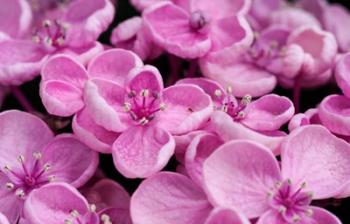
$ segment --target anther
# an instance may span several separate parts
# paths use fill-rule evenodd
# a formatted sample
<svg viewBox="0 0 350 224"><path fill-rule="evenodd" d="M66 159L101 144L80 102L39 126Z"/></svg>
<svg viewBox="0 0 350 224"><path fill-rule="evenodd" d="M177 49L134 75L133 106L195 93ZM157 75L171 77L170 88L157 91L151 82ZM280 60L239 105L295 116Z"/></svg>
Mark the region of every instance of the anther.
<svg viewBox="0 0 350 224"><path fill-rule="evenodd" d="M250 103L251 103L252 99L252 96L250 95L246 95L242 98L241 103L246 106L247 105Z"/></svg>
<svg viewBox="0 0 350 224"><path fill-rule="evenodd" d="M292 220L294 221L292 222L296 222L295 223L300 221L301 219L301 217L299 215L295 214L294 213Z"/></svg>
<svg viewBox="0 0 350 224"><path fill-rule="evenodd" d="M149 95L149 90L147 89L143 89L140 94L142 97L148 97Z"/></svg>
<svg viewBox="0 0 350 224"><path fill-rule="evenodd" d="M281 213L285 213L287 209L285 208L287 207L281 206L278 208L278 212Z"/></svg>
<svg viewBox="0 0 350 224"><path fill-rule="evenodd" d="M229 86L226 88L226 92L229 94L233 93L232 92L232 88L233 87Z"/></svg>
<svg viewBox="0 0 350 224"><path fill-rule="evenodd" d="M308 209L305 211L305 215L309 217L311 217L313 214L313 210L312 209Z"/></svg>
<svg viewBox="0 0 350 224"><path fill-rule="evenodd" d="M52 175L48 177L48 182L50 182L50 183L54 181L55 180L55 176L53 175Z"/></svg>
<svg viewBox="0 0 350 224"><path fill-rule="evenodd" d="M219 97L222 96L222 91L218 89L216 89L214 93L215 95L215 96Z"/></svg>
<svg viewBox="0 0 350 224"><path fill-rule="evenodd" d="M101 215L101 219L103 222L103 224L112 224L111 220L110 222L110 217L108 215L104 214Z"/></svg>
<svg viewBox="0 0 350 224"><path fill-rule="evenodd" d="M18 189L15 191L15 195L21 198L24 198L25 194L24 190L22 189Z"/></svg>
<svg viewBox="0 0 350 224"><path fill-rule="evenodd" d="M33 156L36 160L40 160L42 158L42 154L39 152L35 152L34 151Z"/></svg>
<svg viewBox="0 0 350 224"><path fill-rule="evenodd" d="M123 108L125 112L129 112L131 109L131 104L126 102L125 101Z"/></svg>
<svg viewBox="0 0 350 224"><path fill-rule="evenodd" d="M6 183L6 187L9 191L10 190L14 189L14 184L12 183Z"/></svg>
<svg viewBox="0 0 350 224"><path fill-rule="evenodd" d="M21 155L17 158L18 160L21 164L24 163L24 157L25 156Z"/></svg>
<svg viewBox="0 0 350 224"><path fill-rule="evenodd" d="M70 215L75 218L77 218L79 216L79 212L78 211L74 209L75 210L71 210L70 213Z"/></svg>
<svg viewBox="0 0 350 224"><path fill-rule="evenodd" d="M96 208L97 209L95 204L91 204L89 207L90 212L96 212Z"/></svg>
<svg viewBox="0 0 350 224"><path fill-rule="evenodd" d="M5 165L4 168L4 169L6 172L10 172L11 170L10 166L9 165Z"/></svg>
<svg viewBox="0 0 350 224"><path fill-rule="evenodd" d="M50 27L52 23L51 22L50 20L44 20L43 22L43 26L46 27Z"/></svg>
<svg viewBox="0 0 350 224"><path fill-rule="evenodd" d="M164 103L160 103L160 110L163 111L166 109L166 105Z"/></svg>
<svg viewBox="0 0 350 224"><path fill-rule="evenodd" d="M238 111L237 118L240 119L241 119L245 117L245 112L244 111L240 111L239 113Z"/></svg>
<svg viewBox="0 0 350 224"><path fill-rule="evenodd" d="M44 171L46 172L51 169L51 165L49 164L45 164L44 167Z"/></svg>
<svg viewBox="0 0 350 224"><path fill-rule="evenodd" d="M150 121L146 118L144 117L138 122L142 125L145 125Z"/></svg>
<svg viewBox="0 0 350 224"><path fill-rule="evenodd" d="M73 224L73 222L71 220L67 219L65 221L64 219L64 224Z"/></svg>

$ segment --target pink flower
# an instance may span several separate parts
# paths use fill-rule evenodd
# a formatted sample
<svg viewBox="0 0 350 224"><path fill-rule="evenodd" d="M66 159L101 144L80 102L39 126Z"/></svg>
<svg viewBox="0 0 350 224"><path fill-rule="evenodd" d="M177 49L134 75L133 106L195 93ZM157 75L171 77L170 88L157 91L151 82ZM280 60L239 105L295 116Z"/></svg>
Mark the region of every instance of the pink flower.
<svg viewBox="0 0 350 224"><path fill-rule="evenodd" d="M29 223L44 224L48 223L53 224L69 223L76 224L74 223L85 224L126 224L129 222L125 222L118 217L119 212L117 208L98 209L95 204L88 204L88 201L72 186L66 183L51 183L33 191L28 197L25 203L24 210L24 216Z"/></svg>
<svg viewBox="0 0 350 224"><path fill-rule="evenodd" d="M158 4L153 4L143 11L143 16L144 22L153 38L156 44L163 48L168 52L183 58L199 58L211 52L212 53L230 49L237 45L246 45L250 43L252 38L252 33L248 24L242 15L247 12L251 1L241 0L235 2L223 0L217 1L213 5L211 0L200 0L202 1L191 0L187 1L165 1Z"/></svg>
<svg viewBox="0 0 350 224"><path fill-rule="evenodd" d="M6 219L6 215L5 217L1 212L0 214L0 224L10 224L7 218Z"/></svg>
<svg viewBox="0 0 350 224"><path fill-rule="evenodd" d="M350 193L348 189L350 177L350 145L344 141L334 136L322 126L310 125L295 130L285 139L281 146L281 167L276 159L268 149L256 143L248 141L232 141L223 145L212 154L205 162L203 168L203 173L205 188L214 205L229 208L236 208L250 219L261 217L257 224L281 223L285 224L298 223L317 223L338 224L342 223L336 217L323 209L309 205L313 199L323 199L341 195L345 197Z"/></svg>
<svg viewBox="0 0 350 224"><path fill-rule="evenodd" d="M94 55L98 52L102 50L102 47L96 40L100 34L106 29L113 18L114 12L114 8L112 4L109 0L81 0L73 1L63 7L58 5L56 10L49 7L42 12L35 14L35 10L42 5L35 5L32 3L35 7L31 8L28 2L24 0L2 0L1 4L6 6L8 10L1 10L1 18L5 18L0 24L0 48L2 55L0 58L0 82L4 84L11 84L18 85L33 78L36 75L38 75L42 64L49 56L59 53L66 53L75 56L81 61L85 63Z"/></svg>
<svg viewBox="0 0 350 224"><path fill-rule="evenodd" d="M301 126L313 124L322 124L319 117L318 112L319 114L318 109L310 109L303 113L299 113L293 116L288 125L288 129L290 132L297 128Z"/></svg>
<svg viewBox="0 0 350 224"><path fill-rule="evenodd" d="M233 210L226 208L220 208L220 207L213 209L202 189L188 178L180 174L168 172L161 172L143 181L132 197L130 210L133 222L135 224L192 224L202 223L207 224L249 224L249 221L245 217Z"/></svg>
<svg viewBox="0 0 350 224"><path fill-rule="evenodd" d="M94 173L98 165L98 154L92 151L73 136L69 134L64 134L54 137L52 132L45 123L35 116L23 112L15 111L7 111L0 114L0 140L2 147L0 159L0 182L2 186L0 189L0 204L1 202L0 212L4 213L13 224L20 216L24 201L27 199L29 193L33 190L51 182L66 182L71 184L76 187L82 186Z"/></svg>

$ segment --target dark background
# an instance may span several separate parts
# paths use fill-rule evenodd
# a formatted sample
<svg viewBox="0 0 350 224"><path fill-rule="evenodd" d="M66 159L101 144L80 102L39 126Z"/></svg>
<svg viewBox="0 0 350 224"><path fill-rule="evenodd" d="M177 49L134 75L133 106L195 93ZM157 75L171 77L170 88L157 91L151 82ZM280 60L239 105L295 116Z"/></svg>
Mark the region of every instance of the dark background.
<svg viewBox="0 0 350 224"><path fill-rule="evenodd" d="M326 96L333 93L340 93L340 91L332 81L329 85L315 89L302 91L301 100L301 111L304 111L315 106ZM100 155L100 167L108 177L113 179L120 183L131 193L136 189L141 180L129 180L120 175L115 169L110 155ZM127 0L117 0L117 11L113 22L109 29L101 35L100 40L102 43L109 44L109 38L113 27L115 27L119 22L131 17L139 14L129 3ZM338 200L334 199L314 202L316 204L325 207L336 215L342 220L344 224L350 224L350 198L348 199ZM47 113L42 105L38 92L39 88L38 87L40 79L38 78L21 86L21 88L36 110L44 114ZM149 63L153 64L160 70L163 75L164 80L166 80L169 70L166 56L163 56L158 59ZM14 109L18 109L23 110L23 109L12 95L8 95L1 110ZM274 92L278 94L290 97L292 96L291 91L279 88L277 88ZM174 171L177 164L173 158L165 169ZM350 1L335 1L333 0L329 2L337 2L349 8L350 8ZM66 132L71 132L70 125L57 131L57 133ZM56 120L57 118L49 116L45 118L50 121ZM350 30L350 23L348 27L343 28Z"/></svg>

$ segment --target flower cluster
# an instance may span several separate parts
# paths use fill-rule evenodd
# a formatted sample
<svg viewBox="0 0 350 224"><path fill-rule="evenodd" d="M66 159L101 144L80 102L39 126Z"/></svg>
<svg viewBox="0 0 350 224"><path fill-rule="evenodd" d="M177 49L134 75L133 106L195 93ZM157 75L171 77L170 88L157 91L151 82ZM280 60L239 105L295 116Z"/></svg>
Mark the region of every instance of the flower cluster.
<svg viewBox="0 0 350 224"><path fill-rule="evenodd" d="M140 13L121 22L116 15L125 8L115 0L0 0L0 104L3 108L0 114L0 224L341 224L350 220L338 214L337 208L344 208L344 199L350 197L350 33L346 28L350 21L350 12L342 5L321 0L178 0L131 0L127 3ZM315 95L316 104L303 99L307 94ZM38 99L44 105L41 110L35 104ZM336 200L338 207L330 209ZM32 87L30 91L22 91L28 86Z"/></svg>

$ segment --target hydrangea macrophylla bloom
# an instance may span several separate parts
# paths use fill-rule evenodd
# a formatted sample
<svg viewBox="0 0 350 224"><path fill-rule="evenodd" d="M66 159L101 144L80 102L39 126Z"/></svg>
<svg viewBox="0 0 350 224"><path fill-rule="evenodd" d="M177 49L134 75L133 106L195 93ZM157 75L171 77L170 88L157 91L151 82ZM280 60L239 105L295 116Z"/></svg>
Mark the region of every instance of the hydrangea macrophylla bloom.
<svg viewBox="0 0 350 224"><path fill-rule="evenodd" d="M33 12L26 0L2 0L1 5L11 6L11 10L1 10L1 17L7 19L2 21L0 25L0 33L4 33L8 36L0 39L0 49L2 53L0 59L0 82L4 84L13 84L17 85L32 78L39 73L42 63L51 55L58 53L67 53L75 56L80 60L85 63L94 55L103 49L101 45L95 41L102 32L106 29L113 18L114 14L114 8L112 4L109 0L82 0L72 1L63 6L58 6L57 9L49 9L39 14L42 16L33 16ZM6 15L11 12L11 17ZM27 25L32 23L32 26Z"/></svg>
<svg viewBox="0 0 350 224"><path fill-rule="evenodd" d="M95 123L91 117L90 113L84 108L85 104L83 96L84 87L87 80L114 80L112 81L123 83L126 75L132 68L142 66L142 61L132 52L120 49L115 49L106 51L97 55L91 62L86 69L81 63L69 56L63 55L58 55L51 58L42 68L42 80L40 86L40 96L45 107L49 113L59 116L68 116L75 115L73 119L73 129L75 133L82 141L93 149L100 152L107 153L111 153L111 146L118 135L117 132L109 131Z"/></svg>
<svg viewBox="0 0 350 224"><path fill-rule="evenodd" d="M322 126L310 125L295 130L285 139L281 146L281 169L279 163L269 150L263 146L250 141L239 140L230 142L223 145L212 154L205 162L203 168L204 183L210 198L215 205L230 208L237 208L250 219L260 217L258 224L281 223L290 224L297 223L338 224L342 223L336 217L325 210L309 205L313 199L323 199L333 197L344 191L350 180L350 145L344 141L334 136Z"/></svg>
<svg viewBox="0 0 350 224"><path fill-rule="evenodd" d="M98 212L95 204L88 204L88 201L72 186L66 183L51 183L33 191L28 197L24 206L24 216L29 223L44 224L44 223L61 224L63 223L68 224L109 224L114 223L119 224L123 224L126 222L121 222L116 218L114 216L117 210L103 209Z"/></svg>
<svg viewBox="0 0 350 224"><path fill-rule="evenodd" d="M10 224L7 218L6 219L6 215L5 217L1 212L0 214L0 224Z"/></svg>
<svg viewBox="0 0 350 224"><path fill-rule="evenodd" d="M136 224L175 224L179 223L184 224L195 224L199 223L210 224L249 224L249 221L240 214L231 209L219 208L213 209L202 189L188 178L187 177L177 173L165 172L161 172L143 181L132 197L130 209L133 223Z"/></svg>
<svg viewBox="0 0 350 224"><path fill-rule="evenodd" d="M146 9L143 13L144 23L148 28L156 44L163 48L168 52L183 58L199 58L211 52L217 52L224 49L228 49L237 44L250 44L252 37L252 33L246 20L240 15L247 12L250 5L250 1L243 0L235 1L225 1L227 0L218 1L214 4L209 0L203 0L199 1L195 0L178 1L165 1L158 4L154 4Z"/></svg>
<svg viewBox="0 0 350 224"><path fill-rule="evenodd" d="M115 182L111 180L107 179L102 179L93 185L93 186L83 193L87 200L91 204L95 204L97 212L104 211L105 213L107 210L110 217L110 219L114 221L111 223L122 224L131 224L130 212L129 211L130 197L128 193L124 190L122 186Z"/></svg>
<svg viewBox="0 0 350 224"><path fill-rule="evenodd" d="M117 82L105 80L92 80L88 82L85 88L85 98L87 107L95 122L109 130L117 132L122 132L113 145L113 157L115 166L124 176L132 178L139 177L146 177L162 169L174 153L175 143L172 135L181 135L200 128L208 119L212 112L212 102L209 96L201 89L195 85L185 84L181 84L169 87L164 89L162 78L157 69L151 66L136 67L130 71L125 78L123 86Z"/></svg>
<svg viewBox="0 0 350 224"><path fill-rule="evenodd" d="M1 202L0 212L4 213L9 219L12 224L18 219L22 209L23 204L30 192L34 189L42 186L50 182L67 182L77 187L82 186L94 173L98 165L98 154L92 151L70 134L59 135L55 137L46 124L38 118L27 113L16 111L7 111L0 114L0 140L1 144L0 157L0 181L1 185L0 192L0 204Z"/></svg>
<svg viewBox="0 0 350 224"><path fill-rule="evenodd" d="M288 98L279 96L274 94L266 95L252 102L249 95L244 96L240 101L232 94L231 88L223 89L217 82L203 78L193 78L191 79L184 79L178 82L181 83L191 83L200 86L206 93L210 95L214 103L214 107L220 113L214 113L212 116L211 124L215 132L217 132L219 136L225 140L240 139L250 139L260 142L273 150L277 149L278 144L284 138L279 136L279 131L277 136L273 137L275 131L278 131L282 125L289 121L294 114L294 109L293 104ZM269 137L269 134L264 132L268 132L273 135Z"/></svg>

